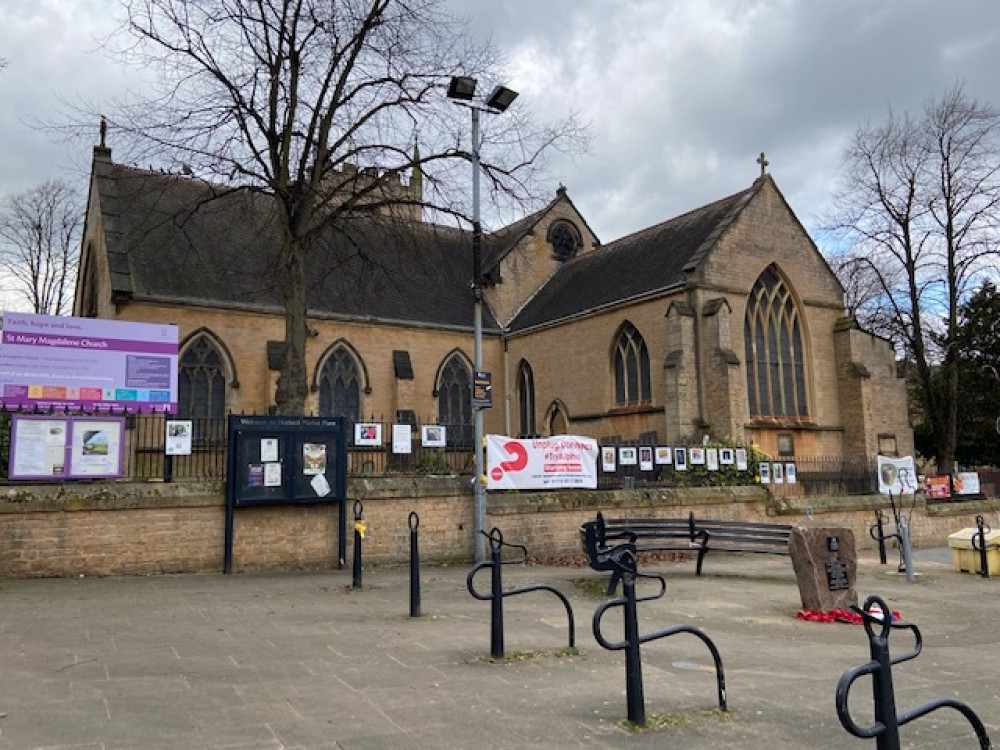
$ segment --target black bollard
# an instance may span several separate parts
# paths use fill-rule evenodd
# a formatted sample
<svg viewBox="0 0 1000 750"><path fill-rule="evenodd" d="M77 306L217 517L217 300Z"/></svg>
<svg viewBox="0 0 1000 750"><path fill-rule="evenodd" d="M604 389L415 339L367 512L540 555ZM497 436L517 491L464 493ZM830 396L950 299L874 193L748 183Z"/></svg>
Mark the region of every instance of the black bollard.
<svg viewBox="0 0 1000 750"><path fill-rule="evenodd" d="M419 569L418 537L419 517L415 511L411 511L408 520L410 532L410 617L420 617L421 611Z"/></svg>
<svg viewBox="0 0 1000 750"><path fill-rule="evenodd" d="M352 588L362 588L362 542L366 528L362 518L363 506L360 500L354 502L354 537L353 560L353 575Z"/></svg>

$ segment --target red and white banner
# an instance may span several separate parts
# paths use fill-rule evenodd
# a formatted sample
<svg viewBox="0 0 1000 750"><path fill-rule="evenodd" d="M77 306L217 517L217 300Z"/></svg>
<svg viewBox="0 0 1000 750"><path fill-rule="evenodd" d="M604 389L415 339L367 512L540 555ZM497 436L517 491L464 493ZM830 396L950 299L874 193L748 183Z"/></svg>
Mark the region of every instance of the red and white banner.
<svg viewBox="0 0 1000 750"><path fill-rule="evenodd" d="M504 436L487 435L487 489L493 490L516 489L520 490L574 488L597 489L598 442L592 438L562 435L536 439L515 439Z"/></svg>

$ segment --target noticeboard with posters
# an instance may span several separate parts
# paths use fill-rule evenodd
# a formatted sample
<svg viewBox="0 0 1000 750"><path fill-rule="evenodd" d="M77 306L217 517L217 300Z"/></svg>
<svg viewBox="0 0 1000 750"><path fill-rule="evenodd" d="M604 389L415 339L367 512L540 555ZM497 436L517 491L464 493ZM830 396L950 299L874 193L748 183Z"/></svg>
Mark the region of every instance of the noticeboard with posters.
<svg viewBox="0 0 1000 750"><path fill-rule="evenodd" d="M346 526L347 422L342 418L283 416L230 415L228 425L228 466L226 490L226 516L224 572L231 573L233 518L235 508L270 505L334 502L339 503L339 564L344 565L346 550L345 530Z"/></svg>
<svg viewBox="0 0 1000 750"><path fill-rule="evenodd" d="M23 480L120 478L123 472L124 417L98 416L13 415L11 426L11 443L8 470L8 478Z"/></svg>

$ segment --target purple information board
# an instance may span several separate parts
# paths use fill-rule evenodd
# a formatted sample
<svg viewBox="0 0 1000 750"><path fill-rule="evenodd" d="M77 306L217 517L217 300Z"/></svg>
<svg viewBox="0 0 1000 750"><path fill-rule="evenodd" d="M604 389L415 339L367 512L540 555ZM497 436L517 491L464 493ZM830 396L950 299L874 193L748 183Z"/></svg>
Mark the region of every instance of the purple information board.
<svg viewBox="0 0 1000 750"><path fill-rule="evenodd" d="M0 342L0 405L7 409L68 409L94 412L121 410L151 412L164 411L177 412L177 365L178 335L176 326L117 321L92 318L57 317L4 311L2 338Z"/></svg>

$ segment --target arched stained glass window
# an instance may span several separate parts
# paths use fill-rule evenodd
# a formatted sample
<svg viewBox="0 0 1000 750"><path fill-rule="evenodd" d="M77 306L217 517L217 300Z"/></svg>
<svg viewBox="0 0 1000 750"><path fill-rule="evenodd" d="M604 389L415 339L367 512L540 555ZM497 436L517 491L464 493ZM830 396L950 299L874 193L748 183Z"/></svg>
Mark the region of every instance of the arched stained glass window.
<svg viewBox="0 0 1000 750"><path fill-rule="evenodd" d="M354 422L359 421L361 412L361 388L358 365L354 356L347 347L342 345L336 347L327 358L319 378L319 416L337 417L342 416Z"/></svg>
<svg viewBox="0 0 1000 750"><path fill-rule="evenodd" d="M616 405L620 406L650 401L651 395L649 355L643 337L631 323L626 322L619 331L613 351L613 359Z"/></svg>
<svg viewBox="0 0 1000 750"><path fill-rule="evenodd" d="M518 396L521 437L530 437L537 435L535 413L535 396L533 374L530 364L523 359L518 370Z"/></svg>
<svg viewBox="0 0 1000 750"><path fill-rule="evenodd" d="M473 441L473 422L471 402L471 371L462 356L455 352L447 361L441 370L438 386L438 422L447 427L447 441L449 445L470 445Z"/></svg>
<svg viewBox="0 0 1000 750"><path fill-rule="evenodd" d="M804 417L808 415L805 378L804 351L800 317L791 292L773 265L765 269L756 282L748 299L744 330L745 355L749 409L751 416Z"/></svg>
<svg viewBox="0 0 1000 750"><path fill-rule="evenodd" d="M185 419L223 419L226 415L226 373L225 360L218 347L210 336L203 334L198 336L184 348L179 360L178 371L178 416Z"/></svg>

